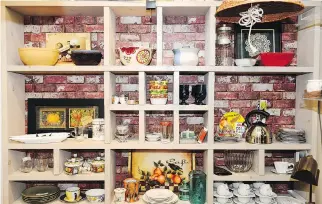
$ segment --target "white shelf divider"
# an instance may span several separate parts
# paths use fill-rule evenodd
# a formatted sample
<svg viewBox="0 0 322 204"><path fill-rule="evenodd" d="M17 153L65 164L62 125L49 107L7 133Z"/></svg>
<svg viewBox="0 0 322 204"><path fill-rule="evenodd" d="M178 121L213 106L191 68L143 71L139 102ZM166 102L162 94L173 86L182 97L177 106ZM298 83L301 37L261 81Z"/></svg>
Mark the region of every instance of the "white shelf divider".
<svg viewBox="0 0 322 204"><path fill-rule="evenodd" d="M60 149L56 148L54 149L53 150L53 157L54 167L53 171L54 169L53 174L55 175L59 175L61 173L60 170Z"/></svg>
<svg viewBox="0 0 322 204"><path fill-rule="evenodd" d="M173 75L173 104L175 105L179 105L180 101L179 95L180 93L179 94L180 86L179 88L180 84L180 73L177 71L175 71Z"/></svg>
<svg viewBox="0 0 322 204"><path fill-rule="evenodd" d="M212 178L214 170L214 151L212 150L206 150L204 153L204 170L207 176L207 181L206 179L207 185L207 190L206 194L207 198L207 203L213 203L213 178Z"/></svg>
<svg viewBox="0 0 322 204"><path fill-rule="evenodd" d="M105 48L104 57L104 65L115 65L116 60L115 59L115 45L116 21L116 17L111 7L104 7L104 50Z"/></svg>
<svg viewBox="0 0 322 204"><path fill-rule="evenodd" d="M213 65L214 67L215 63L216 43L216 17L215 19L216 8L215 6L211 6L208 11L205 17L206 21L205 29L206 29L205 33L206 37L205 48L205 64L208 65Z"/></svg>
<svg viewBox="0 0 322 204"><path fill-rule="evenodd" d="M139 72L139 104L142 105L146 104L146 95L147 91L146 93L147 86L146 73L144 72Z"/></svg>

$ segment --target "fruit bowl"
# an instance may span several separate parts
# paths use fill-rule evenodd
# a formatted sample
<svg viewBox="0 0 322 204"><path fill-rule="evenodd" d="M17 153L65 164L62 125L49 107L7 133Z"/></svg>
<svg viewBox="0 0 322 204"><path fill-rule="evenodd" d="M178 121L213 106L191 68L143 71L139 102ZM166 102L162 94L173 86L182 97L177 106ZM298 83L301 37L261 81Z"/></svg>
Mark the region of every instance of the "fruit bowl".
<svg viewBox="0 0 322 204"><path fill-rule="evenodd" d="M120 54L120 60L122 64L127 66L132 65L149 65L152 59L152 52L153 50L149 48L130 47L123 47L118 49Z"/></svg>
<svg viewBox="0 0 322 204"><path fill-rule="evenodd" d="M262 53L260 54L261 60L261 64L264 66L288 66L291 64L292 60L294 57L294 53L275 53L270 52L266 53Z"/></svg>
<svg viewBox="0 0 322 204"><path fill-rule="evenodd" d="M48 66L52 66L56 64L58 60L59 56L59 52L57 49L41 48L19 48L18 50L20 58L24 65L33 66L41 66L39 65Z"/></svg>

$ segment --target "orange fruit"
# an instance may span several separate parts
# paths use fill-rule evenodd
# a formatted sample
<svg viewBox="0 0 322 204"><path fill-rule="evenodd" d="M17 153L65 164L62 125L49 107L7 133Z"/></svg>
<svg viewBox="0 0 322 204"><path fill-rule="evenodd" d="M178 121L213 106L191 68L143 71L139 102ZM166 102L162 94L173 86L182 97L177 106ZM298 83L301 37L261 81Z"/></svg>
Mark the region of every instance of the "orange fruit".
<svg viewBox="0 0 322 204"><path fill-rule="evenodd" d="M157 180L162 186L165 182L165 176L164 175L160 175L161 176L158 176Z"/></svg>
<svg viewBox="0 0 322 204"><path fill-rule="evenodd" d="M167 178L172 179L174 175L175 174L170 174L172 173L168 174L167 173Z"/></svg>
<svg viewBox="0 0 322 204"><path fill-rule="evenodd" d="M155 174L153 175L158 175L158 176L162 175L163 172L162 171L160 168L156 168L153 173Z"/></svg>
<svg viewBox="0 0 322 204"><path fill-rule="evenodd" d="M172 179L174 184L180 184L182 180L179 175L174 175L174 177Z"/></svg>

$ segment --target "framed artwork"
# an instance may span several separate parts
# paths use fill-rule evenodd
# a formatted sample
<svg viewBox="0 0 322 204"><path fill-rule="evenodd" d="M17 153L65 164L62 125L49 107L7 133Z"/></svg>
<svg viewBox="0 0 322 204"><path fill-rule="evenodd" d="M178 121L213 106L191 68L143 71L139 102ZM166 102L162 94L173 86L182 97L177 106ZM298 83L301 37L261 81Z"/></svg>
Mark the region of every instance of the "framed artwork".
<svg viewBox="0 0 322 204"><path fill-rule="evenodd" d="M163 188L168 189L174 191L178 191L178 186L181 185L184 180L189 180L188 174L191 170L195 169L195 154L190 152L177 152L145 150L135 150L130 153L129 162L128 166L133 178L134 178L140 181L140 191L144 192L152 188Z"/></svg>
<svg viewBox="0 0 322 204"><path fill-rule="evenodd" d="M281 52L281 22L271 23L256 24L252 30L251 37L251 41L253 46L257 48L261 52ZM250 46L248 41L248 37L249 29L238 25L236 25L235 32L235 59L246 58L252 58L256 55L251 51Z"/></svg>
<svg viewBox="0 0 322 204"><path fill-rule="evenodd" d="M60 52L59 61L58 59L57 65L63 65L67 63L71 63L72 62L71 55L71 49L91 50L91 40L90 33L46 33L46 48L54 48L59 50Z"/></svg>
<svg viewBox="0 0 322 204"><path fill-rule="evenodd" d="M55 128L61 129L65 129L66 127L67 122L66 119L66 108L49 108L41 107L38 112L39 114L39 128L42 129L50 129L52 128L57 129Z"/></svg>
<svg viewBox="0 0 322 204"><path fill-rule="evenodd" d="M89 116L93 118L104 118L104 103L103 99L28 99L28 134L42 133L49 132L53 132L72 131L74 127L82 126L82 118Z"/></svg>

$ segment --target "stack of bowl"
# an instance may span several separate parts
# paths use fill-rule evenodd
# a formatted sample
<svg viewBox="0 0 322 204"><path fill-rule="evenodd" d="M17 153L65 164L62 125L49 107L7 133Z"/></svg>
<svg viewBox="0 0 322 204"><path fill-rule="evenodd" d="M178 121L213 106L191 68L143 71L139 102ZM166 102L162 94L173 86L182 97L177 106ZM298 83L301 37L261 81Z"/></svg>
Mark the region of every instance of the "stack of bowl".
<svg viewBox="0 0 322 204"><path fill-rule="evenodd" d="M48 203L57 199L60 195L60 190L58 187L54 186L34 186L36 187L32 187L25 190L22 193L21 192L23 201L27 203Z"/></svg>
<svg viewBox="0 0 322 204"><path fill-rule="evenodd" d="M168 81L150 81L149 85L149 89L150 97L151 104L156 105L164 105L167 103L168 95Z"/></svg>

